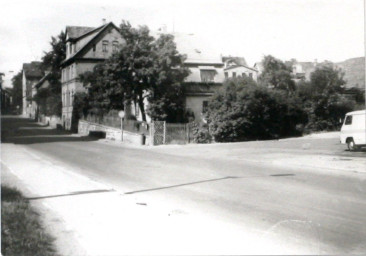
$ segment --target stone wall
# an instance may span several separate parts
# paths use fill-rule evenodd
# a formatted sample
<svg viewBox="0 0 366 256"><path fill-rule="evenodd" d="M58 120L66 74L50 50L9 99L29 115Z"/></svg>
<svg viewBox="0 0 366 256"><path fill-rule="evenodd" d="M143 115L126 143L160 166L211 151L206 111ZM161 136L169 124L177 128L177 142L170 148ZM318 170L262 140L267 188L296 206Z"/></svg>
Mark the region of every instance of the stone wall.
<svg viewBox="0 0 366 256"><path fill-rule="evenodd" d="M90 130L91 131L101 131L106 133L106 139L120 141L122 141L122 133L120 129L103 125L82 120L80 120L78 126L78 133L81 135L89 135ZM145 136L145 140L144 141L144 136L139 134L133 133L127 131L123 131L123 141L129 143L136 145L149 145L150 140L149 136Z"/></svg>
<svg viewBox="0 0 366 256"><path fill-rule="evenodd" d="M56 129L58 125L61 126L62 126L61 118L57 116L48 116L40 115L39 118L39 122L40 122L46 125L49 125L51 128Z"/></svg>

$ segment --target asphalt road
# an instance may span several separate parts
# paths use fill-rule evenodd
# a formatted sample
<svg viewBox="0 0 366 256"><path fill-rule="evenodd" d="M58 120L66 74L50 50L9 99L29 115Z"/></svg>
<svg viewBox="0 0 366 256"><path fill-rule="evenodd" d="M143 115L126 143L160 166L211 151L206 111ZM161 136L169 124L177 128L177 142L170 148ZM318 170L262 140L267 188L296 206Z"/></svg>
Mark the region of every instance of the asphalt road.
<svg viewBox="0 0 366 256"><path fill-rule="evenodd" d="M309 249L305 252L320 254L337 254L366 253L366 174L313 168L308 167L271 165L268 159L282 157L292 158L305 154L311 158L321 155L342 157L346 160L365 157L365 152L349 152L334 138L319 140L303 139L211 145L167 146L153 148L124 146L111 142L100 142L93 138L73 136L65 132L47 129L25 119L4 117L2 124L2 143L13 143L21 145L58 165L67 166L81 174L110 185L128 195L137 196L148 205L158 203L178 210L179 214L198 214L203 211L218 221L232 224L237 228L252 232L274 240L281 238L284 244Z"/></svg>

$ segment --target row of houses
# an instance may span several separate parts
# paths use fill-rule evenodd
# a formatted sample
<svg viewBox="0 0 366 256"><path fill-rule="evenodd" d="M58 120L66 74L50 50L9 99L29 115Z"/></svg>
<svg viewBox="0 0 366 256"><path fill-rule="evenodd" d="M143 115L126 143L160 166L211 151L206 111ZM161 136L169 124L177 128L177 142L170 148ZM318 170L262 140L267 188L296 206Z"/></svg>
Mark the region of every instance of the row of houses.
<svg viewBox="0 0 366 256"><path fill-rule="evenodd" d="M3 85L4 81L2 77L6 75L4 73L0 73L0 92L1 98L0 96L1 106L1 114L4 114L8 112L12 103L12 95L11 88L8 88Z"/></svg>
<svg viewBox="0 0 366 256"><path fill-rule="evenodd" d="M202 114L207 106L209 98L219 86L221 86L226 78L244 76L250 77L256 81L258 76L258 70L248 65L244 57L223 56L209 51L204 47L199 47L195 42L195 36L191 34L173 33L178 51L182 54L186 55L185 65L190 71L190 75L186 78L185 85L185 103L186 109L192 113L196 121L202 121ZM85 90L82 83L79 79L80 75L88 71L92 71L95 65L104 61L121 45L125 43L118 28L111 22L96 28L90 27L66 26L66 57L61 66L62 74L61 78L62 88L62 111L61 124L67 130L71 129L71 125L74 94ZM47 86L47 73L43 71L40 62L23 63L23 115L28 117L35 118L37 110L37 106L33 99L38 89ZM142 119L138 106L132 106L131 113L138 120ZM167 32L161 29L156 35Z"/></svg>

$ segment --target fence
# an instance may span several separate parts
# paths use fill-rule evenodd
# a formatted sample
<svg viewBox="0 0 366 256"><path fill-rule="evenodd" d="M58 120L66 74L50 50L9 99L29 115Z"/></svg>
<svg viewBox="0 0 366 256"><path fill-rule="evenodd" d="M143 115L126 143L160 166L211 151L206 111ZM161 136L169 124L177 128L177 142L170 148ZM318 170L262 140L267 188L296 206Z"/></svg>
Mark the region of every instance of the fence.
<svg viewBox="0 0 366 256"><path fill-rule="evenodd" d="M137 134L150 135L151 140L150 145L177 144L186 144L192 142L192 129L191 124L179 124L167 123L164 121L152 121L151 126L145 122L131 120L123 120L123 130ZM119 117L111 116L105 116L89 115L83 119L85 121L103 125L110 127L117 128L121 129L121 120Z"/></svg>
<svg viewBox="0 0 366 256"><path fill-rule="evenodd" d="M190 124L177 124L167 123L164 121L153 121L151 125L150 133L151 143L152 145L173 144L186 144L190 142L192 137L191 133L192 129L190 129Z"/></svg>
<svg viewBox="0 0 366 256"><path fill-rule="evenodd" d="M117 116L103 116L91 115L87 115L86 117L81 120L83 120L115 128L121 128L121 118ZM149 135L149 125L145 122L133 120L123 120L123 130L125 130L131 132L140 134Z"/></svg>

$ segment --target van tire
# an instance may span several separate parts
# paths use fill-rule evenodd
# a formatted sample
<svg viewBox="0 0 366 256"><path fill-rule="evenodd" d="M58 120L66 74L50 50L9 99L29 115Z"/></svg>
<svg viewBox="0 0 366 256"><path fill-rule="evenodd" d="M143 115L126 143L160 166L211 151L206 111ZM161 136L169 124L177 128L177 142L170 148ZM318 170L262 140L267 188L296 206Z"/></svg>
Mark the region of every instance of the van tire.
<svg viewBox="0 0 366 256"><path fill-rule="evenodd" d="M358 148L355 143L354 144L353 138L351 138L347 140L347 146L349 150L350 151L354 151L358 149Z"/></svg>

